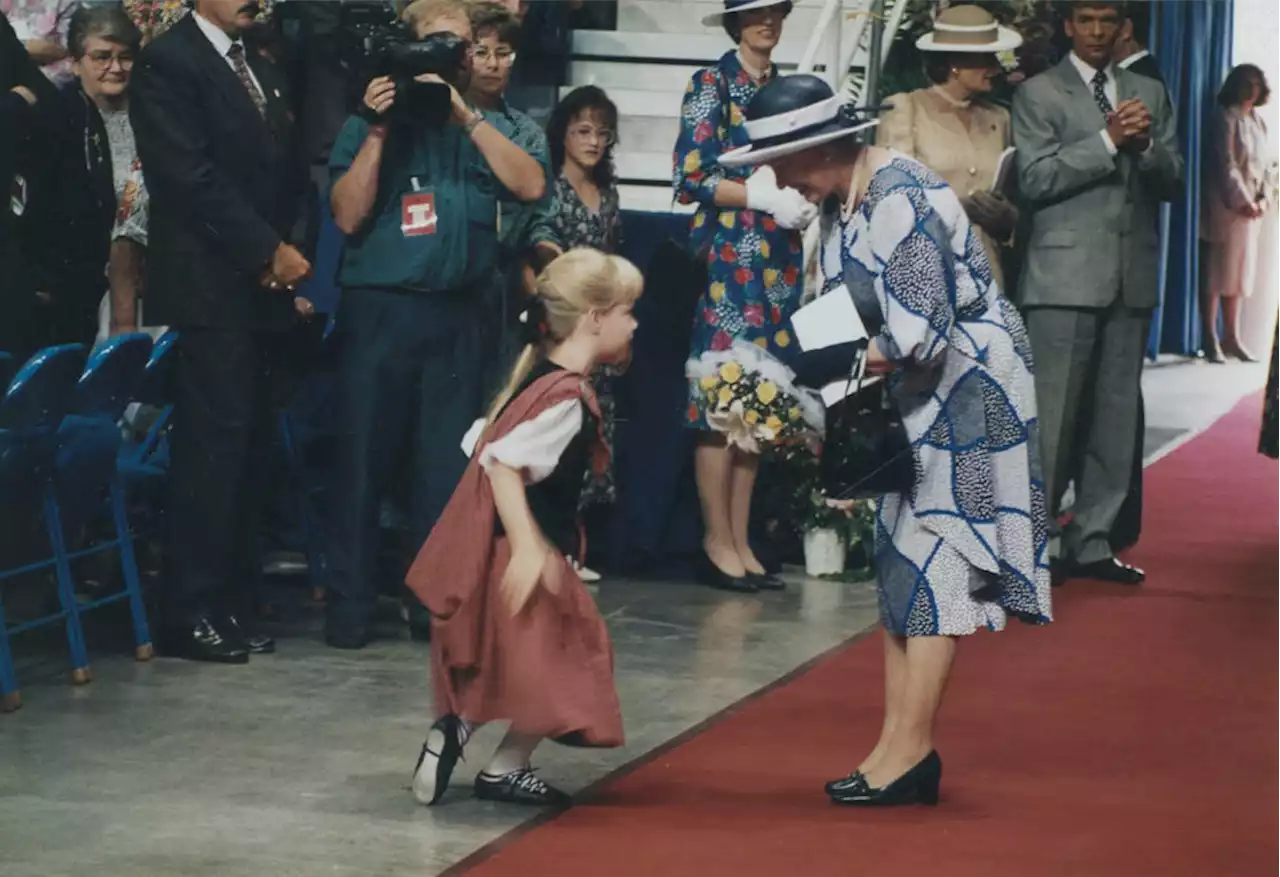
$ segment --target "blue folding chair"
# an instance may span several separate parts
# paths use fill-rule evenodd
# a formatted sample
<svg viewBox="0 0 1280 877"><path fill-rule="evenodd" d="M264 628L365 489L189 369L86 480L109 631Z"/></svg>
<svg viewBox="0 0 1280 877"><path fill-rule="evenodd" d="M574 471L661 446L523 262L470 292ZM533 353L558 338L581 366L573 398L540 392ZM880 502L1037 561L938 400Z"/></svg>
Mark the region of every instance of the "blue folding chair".
<svg viewBox="0 0 1280 877"><path fill-rule="evenodd" d="M72 610L78 614L125 599L129 600L135 637L137 659L144 662L152 657L153 649L145 613L124 490L117 464L124 437L119 421L140 387L153 347L149 334L132 333L107 339L94 350L77 385L75 398L59 429L53 476L58 520L63 533L80 531L84 525L99 517L104 492L115 536L71 551L62 548L68 562L117 548L125 587L121 591L76 605Z"/></svg>
<svg viewBox="0 0 1280 877"><path fill-rule="evenodd" d="M166 437L173 410L172 375L176 357L175 345L179 334L171 329L155 341L140 384L134 396L134 401L159 412L138 438L127 438L121 448L118 460L118 471L125 482L131 485L139 481L163 476L167 470L168 456Z"/></svg>
<svg viewBox="0 0 1280 877"><path fill-rule="evenodd" d="M7 387L14 374L16 366L11 353L4 351L0 351L0 386Z"/></svg>
<svg viewBox="0 0 1280 877"><path fill-rule="evenodd" d="M88 352L83 345L65 345L41 350L18 371L0 401L0 494L13 509L42 504L52 558L0 571L0 581L55 565L60 611L9 627L0 601L0 710L7 711L20 707L21 701L9 640L9 636L60 621L65 622L74 682L88 681L86 652L65 552L51 475L57 444L57 430L73 402Z"/></svg>

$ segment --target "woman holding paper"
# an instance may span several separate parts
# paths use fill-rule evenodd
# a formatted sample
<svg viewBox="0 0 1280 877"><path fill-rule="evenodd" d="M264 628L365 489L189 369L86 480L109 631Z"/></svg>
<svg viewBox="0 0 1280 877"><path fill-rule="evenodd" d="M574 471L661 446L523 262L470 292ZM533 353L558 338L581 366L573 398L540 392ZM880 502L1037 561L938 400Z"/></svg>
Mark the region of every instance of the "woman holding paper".
<svg viewBox="0 0 1280 877"><path fill-rule="evenodd" d="M917 48L923 55L925 72L933 84L928 88L889 97L886 102L893 107L881 117L876 143L911 156L938 174L958 195L985 248L996 282L1007 291L1002 279L1000 247L1008 243L1018 223L1018 210L1003 192L996 172L1012 142L1009 111L984 100L1005 69L996 55L1019 48L1023 39L1014 31L998 26L991 14L975 5L952 6L939 14L932 31L919 38Z"/></svg>
<svg viewBox="0 0 1280 877"><path fill-rule="evenodd" d="M851 134L877 124L849 107L818 77L796 74L765 86L749 106L745 125L751 144L720 157L725 166L769 163L781 185L794 187L816 205L832 196L843 205L824 242L822 268L829 297L845 295L873 311L877 320L860 320L875 336L866 345L868 365L886 376L911 446L915 475L900 491L879 498L876 528L876 572L881 621L885 629L885 717L879 742L853 773L826 786L835 803L868 806L937 802L942 765L934 746L934 724L960 635L1003 628L1009 616L1035 624L1051 620L1046 518L1039 453L1031 354L1023 322L993 281L990 265L957 194L921 163L882 148L861 145ZM793 322L801 347L810 350L803 311ZM822 352L861 333L855 327L843 338L821 338Z"/></svg>

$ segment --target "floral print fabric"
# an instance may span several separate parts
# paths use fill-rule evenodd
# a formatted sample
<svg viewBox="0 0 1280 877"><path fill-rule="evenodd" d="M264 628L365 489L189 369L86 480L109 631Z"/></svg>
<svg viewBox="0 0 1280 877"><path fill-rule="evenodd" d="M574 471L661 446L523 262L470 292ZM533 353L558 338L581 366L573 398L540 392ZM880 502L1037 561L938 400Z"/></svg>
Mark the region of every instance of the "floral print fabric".
<svg viewBox="0 0 1280 877"><path fill-rule="evenodd" d="M742 66L735 52L728 52L715 66L694 73L683 99L680 133L674 151L674 191L679 202L700 205L692 221L690 248L707 265L708 287L695 307L690 363L707 353L727 350L736 339L751 342L786 361L793 345L786 326L801 299L802 249L800 233L780 228L770 215L747 209L716 207L714 193L721 180L744 182L751 169L720 167L717 159L724 152L750 142L745 130L745 107L763 83L753 80ZM687 423L692 428L707 430L705 392L690 378Z"/></svg>

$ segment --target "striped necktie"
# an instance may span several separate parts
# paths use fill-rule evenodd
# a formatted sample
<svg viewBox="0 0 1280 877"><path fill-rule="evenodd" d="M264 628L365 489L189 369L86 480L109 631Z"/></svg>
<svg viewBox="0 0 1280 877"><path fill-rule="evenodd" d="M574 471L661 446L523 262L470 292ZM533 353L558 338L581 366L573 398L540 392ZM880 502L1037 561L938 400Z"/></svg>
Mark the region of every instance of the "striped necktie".
<svg viewBox="0 0 1280 877"><path fill-rule="evenodd" d="M251 98L260 115L265 118L266 112L266 105L265 98L255 84L244 56L244 46L240 43L233 43L227 51L227 57L231 60L234 71Z"/></svg>

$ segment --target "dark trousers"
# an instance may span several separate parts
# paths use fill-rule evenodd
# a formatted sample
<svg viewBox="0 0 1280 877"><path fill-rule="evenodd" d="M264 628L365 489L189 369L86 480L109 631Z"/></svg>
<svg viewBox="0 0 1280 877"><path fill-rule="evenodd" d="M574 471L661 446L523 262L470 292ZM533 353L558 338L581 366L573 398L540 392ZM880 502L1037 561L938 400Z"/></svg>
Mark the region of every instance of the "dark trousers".
<svg viewBox="0 0 1280 877"><path fill-rule="evenodd" d="M261 333L239 329L183 328L177 344L174 421L172 431L168 541L169 589L165 599L168 622L179 625L206 613L235 612L244 615L251 613L261 572L259 539L270 469L269 448L278 426L278 413L297 383L299 369L296 340L289 332Z"/></svg>
<svg viewBox="0 0 1280 877"><path fill-rule="evenodd" d="M407 498L406 552L417 552L444 509L467 465L460 441L481 410L482 290L429 294L359 288L342 290L337 319L341 360L338 382L338 445L328 553L328 612L330 625L345 627L371 624L379 591L377 575L378 524L381 501L398 488Z"/></svg>

